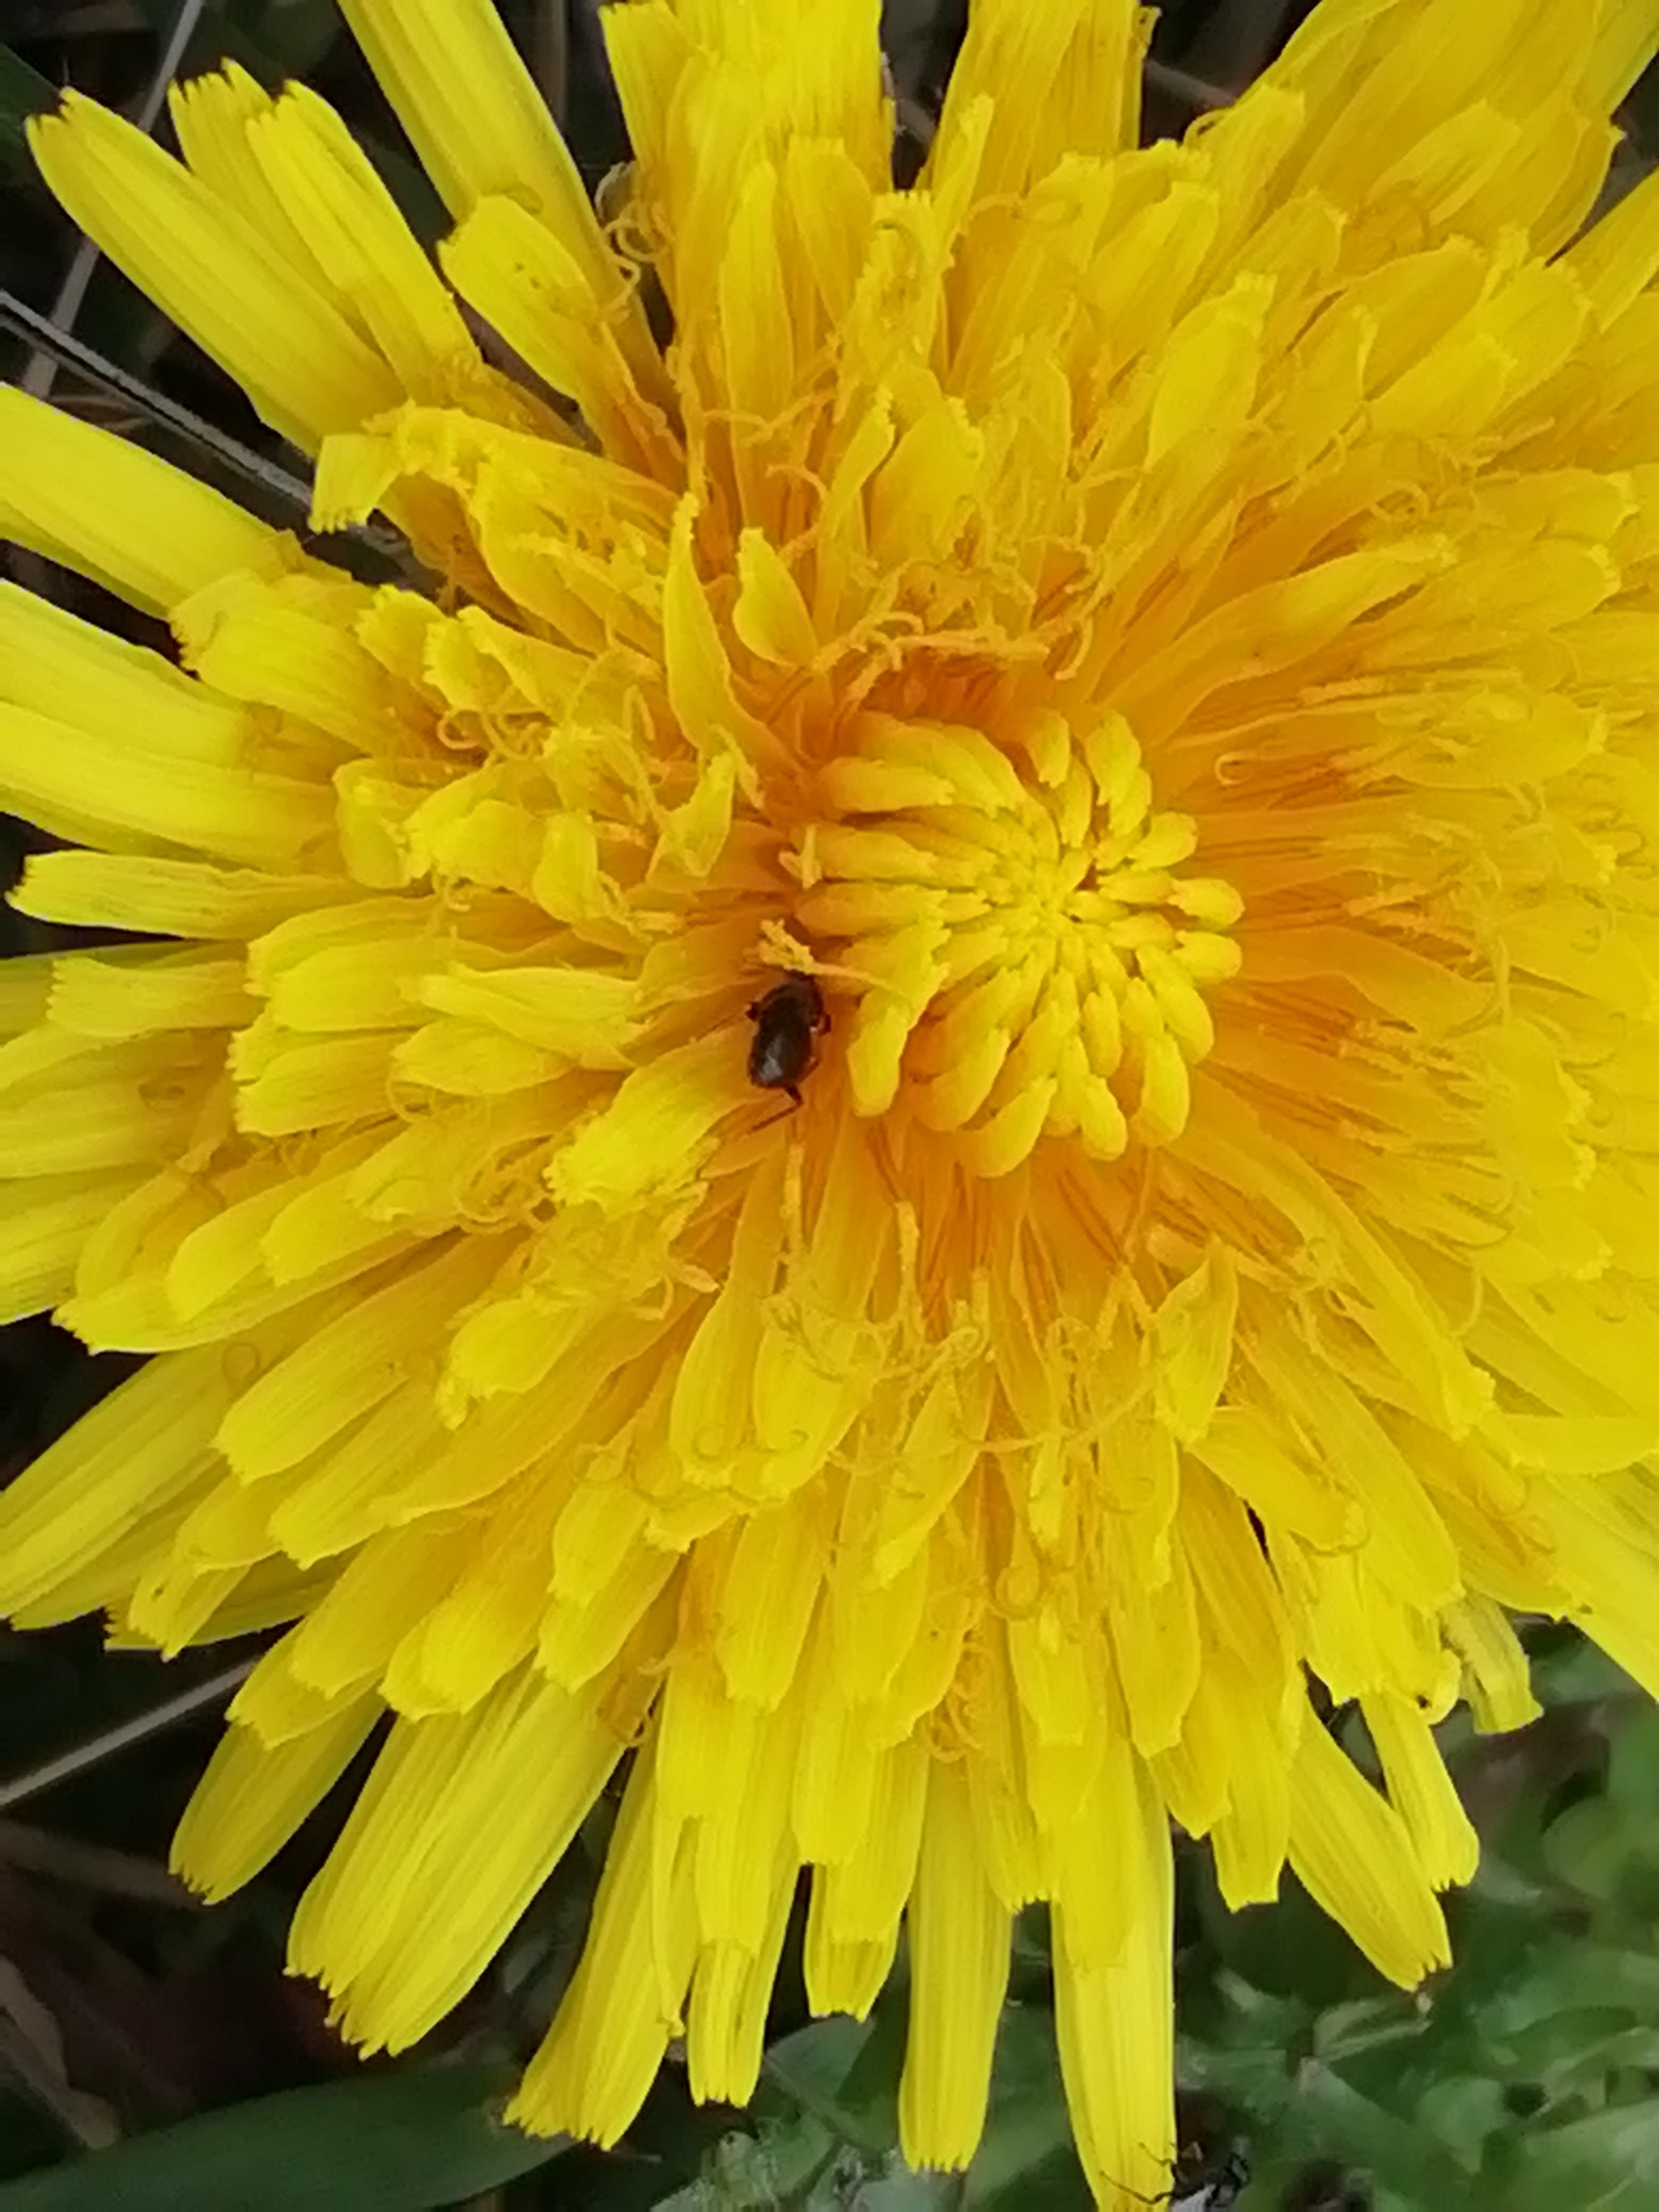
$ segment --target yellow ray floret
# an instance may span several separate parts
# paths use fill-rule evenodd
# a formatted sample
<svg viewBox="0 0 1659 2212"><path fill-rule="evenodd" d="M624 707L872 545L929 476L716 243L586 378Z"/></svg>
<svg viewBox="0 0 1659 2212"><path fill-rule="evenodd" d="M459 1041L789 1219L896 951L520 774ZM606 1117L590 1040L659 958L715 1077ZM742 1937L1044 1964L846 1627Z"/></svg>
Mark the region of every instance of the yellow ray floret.
<svg viewBox="0 0 1659 2212"><path fill-rule="evenodd" d="M515 199L540 218L604 296L614 288L617 277L577 169L493 7L479 0L343 0L343 10L440 195L458 220L485 198L497 193Z"/></svg>
<svg viewBox="0 0 1659 2212"><path fill-rule="evenodd" d="M75 217L125 270L236 378L274 428L307 448L328 431L348 428L393 403L399 391L393 372L325 295L294 268L280 289L269 283L257 231L234 209L139 131L92 102L70 94L60 113L33 122L30 142L47 180Z"/></svg>
<svg viewBox="0 0 1659 2212"><path fill-rule="evenodd" d="M218 493L171 468L138 447L107 438L74 416L41 408L22 392L0 386L0 524L9 538L75 569L147 612L165 614L215 580L245 569L265 579L306 566L306 558L292 535L273 530Z"/></svg>

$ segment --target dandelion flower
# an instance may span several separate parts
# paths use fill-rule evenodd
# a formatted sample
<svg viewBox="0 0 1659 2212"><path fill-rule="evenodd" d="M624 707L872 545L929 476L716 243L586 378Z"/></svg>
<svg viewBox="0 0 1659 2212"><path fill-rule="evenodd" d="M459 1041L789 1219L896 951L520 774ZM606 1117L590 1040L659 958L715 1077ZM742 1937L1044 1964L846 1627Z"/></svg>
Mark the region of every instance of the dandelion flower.
<svg viewBox="0 0 1659 2212"><path fill-rule="evenodd" d="M435 583L371 588L143 453L11 392L0 409L0 518L10 533L169 621L182 668L9 587L0 594L0 787L67 846L29 862L20 906L140 941L10 963L1 981L5 1304L151 1360L17 1480L3 1505L0 1595L25 1626L98 1610L161 1650L277 1626L183 1824L178 1863L211 1897L249 1878L380 1729L368 1781L294 1922L290 1955L366 2047L408 2045L472 1984L619 1768L622 1803L582 1963L511 2110L525 2126L615 2140L679 2034L698 2096L748 2096L787 1918L805 1873L811 2003L864 2013L906 1936L913 1987L902 2137L917 2165L962 2164L980 2134L1014 1913L1049 1905L1060 2057L1082 2160L1103 2203L1164 2187L1171 2146L1171 1825L1205 1838L1232 1905L1271 1899L1287 1863L1384 1973L1409 1984L1448 1955L1438 1897L1476 1856L1431 1729L1462 1697L1487 1727L1533 1711L1513 1612L1567 1617L1659 1689L1659 183L1587 229L1615 137L1607 118L1659 40L1659 7L1617 0L1325 0L1260 84L1178 145L1136 146L1145 15L1122 0L979 0L921 178L895 191L873 1L624 0L605 21L635 160L603 228L485 0L344 0L346 14L455 221L432 268L331 110L229 70L175 95L182 165L82 98L35 128L40 166L74 218L314 459L317 524L392 517ZM750 1080L751 1006L793 975L824 1009L798 1107ZM1309 1705L1311 1684L1362 1712L1382 1786L1353 1764Z"/></svg>

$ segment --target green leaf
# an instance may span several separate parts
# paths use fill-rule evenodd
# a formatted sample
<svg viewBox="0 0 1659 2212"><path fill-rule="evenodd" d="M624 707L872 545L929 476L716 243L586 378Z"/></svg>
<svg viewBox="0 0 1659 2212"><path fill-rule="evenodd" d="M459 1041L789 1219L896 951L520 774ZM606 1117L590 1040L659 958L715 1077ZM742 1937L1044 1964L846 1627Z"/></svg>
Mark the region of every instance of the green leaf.
<svg viewBox="0 0 1659 2212"><path fill-rule="evenodd" d="M836 2141L833 2132L808 2114L782 2125L764 2120L757 2136L738 2134L725 2136L705 2156L697 2179L654 2203L652 2212L953 2212L963 2201L961 2175L912 2172L895 2149L878 2155ZM1050 2212L1047 2200L1033 2200L1037 2212ZM1089 2212L1085 2197L1079 2212Z"/></svg>
<svg viewBox="0 0 1659 2212"><path fill-rule="evenodd" d="M1053 2015L1045 2007L1011 2005L1005 2012L999 2029L990 2102L984 2136L967 2176L963 2203L981 2212L1048 2206L1087 2208L1091 2199L1073 2145L1070 2121L1056 2052Z"/></svg>
<svg viewBox="0 0 1659 2212"><path fill-rule="evenodd" d="M1314 2055L1328 2065L1341 2068L1381 2050L1394 2051L1398 2045L1421 2043L1426 2029L1425 2017L1393 1990L1376 1996L1357 2000L1326 2009L1316 2021L1313 2039Z"/></svg>
<svg viewBox="0 0 1659 2212"><path fill-rule="evenodd" d="M1608 1797L1629 1821L1642 1823L1641 1833L1631 1835L1632 1848L1652 1850L1651 1816L1659 1812L1659 1711L1645 1704L1622 1716L1609 1739Z"/></svg>
<svg viewBox="0 0 1659 2212"><path fill-rule="evenodd" d="M1415 2122L1472 2172L1479 2168L1487 2142L1514 2126L1514 2118L1499 2084L1491 2080L1471 2075L1449 2077L1431 2084L1417 2103Z"/></svg>
<svg viewBox="0 0 1659 2212"><path fill-rule="evenodd" d="M0 2186L0 2212L407 2212L450 2205L501 2184L557 2156L565 2139L533 2139L502 2125L497 2107L514 2081L512 2069L491 2065L367 2073L346 2081L267 2097L200 2116Z"/></svg>
<svg viewBox="0 0 1659 2212"><path fill-rule="evenodd" d="M1538 1638L1532 1650L1532 1673L1535 1694L1549 1707L1611 1698L1634 1702L1632 1680L1601 1649L1576 1631Z"/></svg>
<svg viewBox="0 0 1659 2212"><path fill-rule="evenodd" d="M835 2116L843 2084L875 2030L872 2020L860 2021L842 2014L833 2014L813 2022L775 2043L766 2054L766 2070L803 2108L829 2118Z"/></svg>
<svg viewBox="0 0 1659 2212"><path fill-rule="evenodd" d="M830 2130L811 2116L803 2116L784 2127L765 2125L760 2136L736 2131L721 2138L705 2155L698 2178L657 2202L654 2212L765 2212L809 2191L835 2156L835 2142Z"/></svg>
<svg viewBox="0 0 1659 2212"><path fill-rule="evenodd" d="M1642 1951L1561 1940L1534 1955L1525 1972L1515 1972L1510 1984L1492 1988L1480 2001L1479 2017L1483 2035L1492 2043L1507 2043L1528 2029L1571 2011L1621 2006L1633 2020L1651 2019L1659 2009L1659 1959Z"/></svg>
<svg viewBox="0 0 1659 2212"><path fill-rule="evenodd" d="M803 2109L821 2119L848 2144L866 2154L883 2154L897 2141L896 2094L904 2048L906 2007L888 1990L866 2022L836 2014L814 2022L775 2045L765 2057L768 2079Z"/></svg>
<svg viewBox="0 0 1659 2212"><path fill-rule="evenodd" d="M1502 2201L1505 2212L1558 2212L1567 2205L1580 2212L1632 2212L1653 2205L1659 2185L1659 2104L1647 2098L1554 2128L1527 2130L1502 2178Z"/></svg>
<svg viewBox="0 0 1659 2212"><path fill-rule="evenodd" d="M880 2176L861 2182L851 2199L840 2200L849 2204L849 2212L951 2212L960 2203L961 2176L939 2172L916 2172L904 2166L895 2154ZM815 2201L811 2212L830 2212L821 2198Z"/></svg>
<svg viewBox="0 0 1659 2212"><path fill-rule="evenodd" d="M1455 2206L1467 2197L1468 2175L1449 2150L1423 2130L1363 2096L1334 2070L1310 2063L1299 2069L1295 2100L1287 2106L1279 2124L1278 2148L1295 2157L1331 2157L1345 2166L1367 2170L1425 2208Z"/></svg>
<svg viewBox="0 0 1659 2212"><path fill-rule="evenodd" d="M56 106L58 94L50 82L5 46L0 44L0 169L13 175L33 174L33 165L27 147L26 124L29 116L47 112Z"/></svg>

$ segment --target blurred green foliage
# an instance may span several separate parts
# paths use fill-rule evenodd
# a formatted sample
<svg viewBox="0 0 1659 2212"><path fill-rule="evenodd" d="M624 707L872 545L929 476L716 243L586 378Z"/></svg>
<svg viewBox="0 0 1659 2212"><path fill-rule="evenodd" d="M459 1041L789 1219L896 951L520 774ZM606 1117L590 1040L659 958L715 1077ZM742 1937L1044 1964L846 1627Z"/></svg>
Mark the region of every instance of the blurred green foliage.
<svg viewBox="0 0 1659 2212"><path fill-rule="evenodd" d="M247 1892L210 1912L165 1875L167 1838L218 1729L210 1710L116 1753L114 1732L223 1664L224 1653L194 1654L169 1669L142 1655L106 1653L88 1626L27 1638L0 1632L0 1784L80 1743L88 1763L0 1826L0 2212L405 2212L449 2203L491 2211L671 2212L1065 2212L1086 2206L1055 2063L1046 1922L1021 1920L983 2148L966 2176L912 2175L896 2152L896 2112L907 2001L902 1965L867 2022L807 2018L796 1929L780 1983L759 2093L748 2112L695 2107L672 2061L617 2149L527 2142L499 2125L502 2087L543 2030L578 1954L613 1808L604 1803L473 1996L422 2046L398 2062L362 2066L331 2034L317 1991L281 1973L287 1917L327 1847L356 1772ZM1659 1712L1577 1636L1538 1624L1529 1632L1545 1716L1515 1738L1482 1739L1453 1723L1448 1752L1485 1844L1474 1887L1449 1901L1457 1964L1421 1993L1388 1990L1288 1878L1278 1908L1227 1914L1200 1849L1179 1847L1179 2070L1200 2154L1249 2157L1241 2212L1635 2212L1659 2203ZM150 89L179 0L13 0L0 61L0 284L47 310L76 244L27 163L22 126L66 81L133 112ZM231 57L270 85L302 75L344 112L422 237L438 234L440 209L329 0L207 0L196 13L184 74ZM1157 30L1146 130L1179 131L1199 97L1235 90L1276 51L1308 0L1169 0ZM502 8L592 180L626 153L589 0L502 0ZM237 434L273 447L238 392L112 270L100 267L76 327L89 342ZM0 1478L21 1465L121 1370L36 1323L0 1333ZM888 0L884 32L905 129L921 149L962 34L965 0ZM1626 106L1626 178L1649 167L1659 134L1659 77L1650 73ZM1218 2206L1200 2162L1182 2168L1180 2212ZM96 413L101 404L64 379L58 403Z"/></svg>

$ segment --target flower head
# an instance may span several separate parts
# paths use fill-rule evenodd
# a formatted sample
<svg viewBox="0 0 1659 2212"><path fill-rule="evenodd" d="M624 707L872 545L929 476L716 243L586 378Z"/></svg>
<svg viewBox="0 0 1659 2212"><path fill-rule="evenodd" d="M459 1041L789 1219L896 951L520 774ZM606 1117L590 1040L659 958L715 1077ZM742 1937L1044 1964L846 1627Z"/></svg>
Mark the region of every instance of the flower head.
<svg viewBox="0 0 1659 2212"><path fill-rule="evenodd" d="M171 623L185 669L0 590L0 787L71 848L30 862L19 903L143 941L9 966L0 1070L8 1304L154 1359L20 1479L0 1509L0 1595L24 1624L98 1609L162 1649L278 1624L179 1834L179 1863L212 1896L253 1874L392 1715L345 1830L297 1912L290 1954L368 2046L409 2044L472 1984L621 1762L627 1784L583 1962L513 2108L526 2126L616 2137L679 2033L699 2095L747 2096L791 1901L810 1869L805 1974L817 2008L866 2009L908 1929L914 1998L901 2123L914 2161L959 2164L977 2140L1015 1911L1050 1903L1060 2053L1083 2160L1103 2201L1162 2187L1171 2138L1170 1820L1208 1840L1231 1903L1270 1899L1287 1861L1385 1973L1410 1983L1447 1956L1437 1891L1470 1875L1476 1849L1431 1733L1460 1694L1493 1727L1532 1711L1512 1610L1568 1616L1659 1686L1659 1070L1653 720L1659 686L1658 194L1646 185L1589 230L1618 100L1659 39L1659 9L1613 1L1326 0L1261 84L1179 145L1135 145L1144 17L1123 0L980 0L921 179L895 191L872 1L625 0L605 21L636 158L604 228L483 0L344 0L346 13L456 221L432 270L332 112L227 70L176 95L182 166L85 100L36 128L41 166L75 217L315 458L318 525L390 516L434 581L371 588L138 451L11 393L0 404L0 523ZM796 1111L751 1079L750 1009L788 975L811 979ZM1365 1779L1309 1706L1310 1677L1364 1711L1385 1787Z"/></svg>

